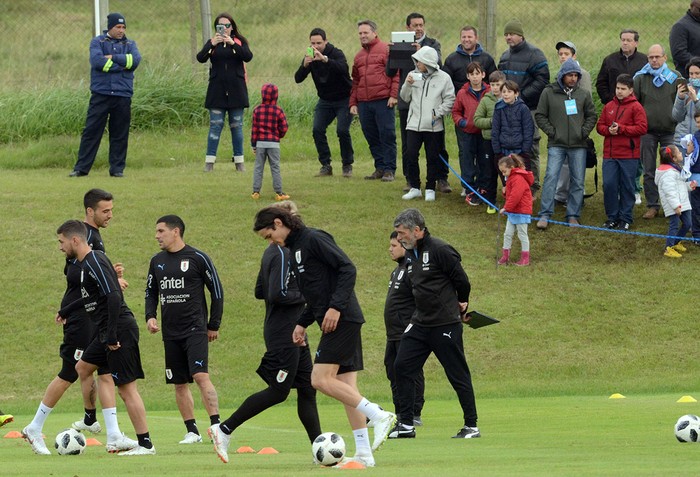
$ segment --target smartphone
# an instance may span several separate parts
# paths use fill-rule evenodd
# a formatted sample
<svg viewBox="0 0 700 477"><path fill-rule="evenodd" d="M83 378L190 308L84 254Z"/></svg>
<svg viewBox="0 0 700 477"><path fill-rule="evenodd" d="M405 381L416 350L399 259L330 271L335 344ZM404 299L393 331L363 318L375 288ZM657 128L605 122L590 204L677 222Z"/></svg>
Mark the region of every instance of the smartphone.
<svg viewBox="0 0 700 477"><path fill-rule="evenodd" d="M678 83L684 87L684 89L687 89L688 84L688 80L682 77L678 79Z"/></svg>
<svg viewBox="0 0 700 477"><path fill-rule="evenodd" d="M314 56L314 51L313 47L307 47L306 55L313 58Z"/></svg>
<svg viewBox="0 0 700 477"><path fill-rule="evenodd" d="M216 32L222 36L224 36L225 32L225 26L220 24L217 24L216 27Z"/></svg>

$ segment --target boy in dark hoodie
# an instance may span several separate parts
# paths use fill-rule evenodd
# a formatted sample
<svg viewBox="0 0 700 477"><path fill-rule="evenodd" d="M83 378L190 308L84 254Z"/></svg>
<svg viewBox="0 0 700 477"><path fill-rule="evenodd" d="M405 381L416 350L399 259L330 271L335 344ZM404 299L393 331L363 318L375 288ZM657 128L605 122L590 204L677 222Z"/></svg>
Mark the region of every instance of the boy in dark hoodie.
<svg viewBox="0 0 700 477"><path fill-rule="evenodd" d="M267 158L269 162L273 181L273 187L276 193L275 200L280 201L289 199L291 197L283 192L280 170L280 139L284 137L288 129L288 124L283 110L277 105L278 89L276 85L267 82L261 89L262 103L253 110L252 121L251 144L256 157L254 166L253 189L252 198L256 200L260 198L260 192L262 184L264 165Z"/></svg>

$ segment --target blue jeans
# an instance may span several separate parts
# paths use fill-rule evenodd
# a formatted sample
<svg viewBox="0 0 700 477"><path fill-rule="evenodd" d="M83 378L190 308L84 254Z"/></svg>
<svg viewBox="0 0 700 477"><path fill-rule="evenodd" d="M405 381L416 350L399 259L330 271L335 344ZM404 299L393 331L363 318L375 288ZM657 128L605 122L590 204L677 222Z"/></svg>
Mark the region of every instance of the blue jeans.
<svg viewBox="0 0 700 477"><path fill-rule="evenodd" d="M608 220L613 221L623 221L630 224L633 223L633 211L635 199L635 180L636 174L639 164L639 159L616 159L604 158L602 167L603 181L604 204L605 210Z"/></svg>
<svg viewBox="0 0 700 477"><path fill-rule="evenodd" d="M374 160L375 169L381 171L387 171L395 174L396 166L397 147L396 140L395 115L394 109L387 106L388 98L372 101L363 101L358 103L358 112L362 130Z"/></svg>
<svg viewBox="0 0 700 477"><path fill-rule="evenodd" d="M692 227L691 210L681 211L681 215L674 214L668 217L669 221L668 231L667 235L670 237L666 239L666 246L670 247L678 244L681 240L677 238L670 238L673 237L685 237L687 233Z"/></svg>
<svg viewBox="0 0 700 477"><path fill-rule="evenodd" d="M552 216L554 212L554 197L561 167L564 161L568 158L570 177L570 181L569 198L567 202L566 218L576 218L580 217L580 213L583 202L586 160L586 148L574 148L554 147L548 147L548 156L544 183L542 191L540 216L548 218Z"/></svg>
<svg viewBox="0 0 700 477"><path fill-rule="evenodd" d="M349 98L332 101L319 99L314 110L313 126L312 133L318 155L319 162L323 165L331 165L331 152L327 141L326 130L333 120L337 119L336 132L339 140L340 150L343 165L351 165L354 161L354 153L350 131L352 116L349 111Z"/></svg>
<svg viewBox="0 0 700 477"><path fill-rule="evenodd" d="M233 151L234 156L244 156L243 141L243 116L244 112L243 108L227 109L209 109L210 117L210 126L207 145L207 150L206 154L210 156L216 156L221 133L224 125L224 116L228 112L229 126L231 131Z"/></svg>
<svg viewBox="0 0 700 477"><path fill-rule="evenodd" d="M459 154L459 163L462 182L461 186L471 192L469 188L464 185L465 183L472 188L477 188L478 177L480 173L479 165L483 163L483 157L485 154L484 145L484 141L481 133L474 134L464 132L455 125L455 131L458 144Z"/></svg>

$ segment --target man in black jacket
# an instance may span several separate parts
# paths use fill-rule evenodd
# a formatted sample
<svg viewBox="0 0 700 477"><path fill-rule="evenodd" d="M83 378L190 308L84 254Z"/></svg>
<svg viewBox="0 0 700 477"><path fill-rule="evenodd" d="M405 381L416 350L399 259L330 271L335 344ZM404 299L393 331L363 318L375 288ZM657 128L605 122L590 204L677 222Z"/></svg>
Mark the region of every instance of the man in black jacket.
<svg viewBox="0 0 700 477"><path fill-rule="evenodd" d="M687 65L691 58L695 56L700 56L700 0L692 0L689 9L684 16L677 21L671 29L669 39L673 61L674 61L676 68L682 75L687 76Z"/></svg>
<svg viewBox="0 0 700 477"><path fill-rule="evenodd" d="M466 314L470 292L470 282L461 265L461 257L454 248L442 240L432 237L425 226L425 219L417 209L406 209L395 218L394 225L398 239L407 251L407 276L412 288L416 308L409 324L403 334L395 365L399 396L399 421L390 434L390 438L415 437L415 429L413 419L416 376L432 351L443 367L447 377L456 392L463 411L464 425L453 438L476 438L481 436L477 424L477 414L470 372L465 357L462 340L463 318Z"/></svg>
<svg viewBox="0 0 700 477"><path fill-rule="evenodd" d="M637 50L639 39L639 34L636 30L626 29L621 31L620 35L620 49L612 53L604 58L599 72L597 76L595 87L602 104L606 104L615 98L615 92L617 81L617 77L621 74L628 74L634 77L635 73L645 66L647 59L645 55Z"/></svg>
<svg viewBox="0 0 700 477"><path fill-rule="evenodd" d="M314 28L310 34L310 46L299 68L295 74L295 83L301 83L311 73L319 98L314 111L314 117L312 133L321 167L317 177L332 176L331 153L327 140L326 131L333 119L337 119L336 132L338 137L343 167L343 177L351 177L354 158L354 153L350 131L352 116L349 111L349 100L352 83L349 74L347 61L343 52L327 41L326 32L320 28Z"/></svg>

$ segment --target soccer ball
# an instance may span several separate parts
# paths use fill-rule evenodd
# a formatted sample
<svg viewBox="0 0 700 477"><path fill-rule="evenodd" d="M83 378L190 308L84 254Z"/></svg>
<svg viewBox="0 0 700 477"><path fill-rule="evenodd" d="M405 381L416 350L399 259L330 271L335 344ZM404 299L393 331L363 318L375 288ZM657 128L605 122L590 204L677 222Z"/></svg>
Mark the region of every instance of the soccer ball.
<svg viewBox="0 0 700 477"><path fill-rule="evenodd" d="M338 434L331 432L327 432L318 436L314 441L312 445L312 452L315 462L321 465L328 466L333 466L340 462L344 457L346 450L345 444L343 438Z"/></svg>
<svg viewBox="0 0 700 477"><path fill-rule="evenodd" d="M66 429L60 432L59 432L55 439L55 447L59 455L78 455L84 452L86 445L86 440L82 433L74 429Z"/></svg>
<svg viewBox="0 0 700 477"><path fill-rule="evenodd" d="M700 437L700 416L689 414L680 417L674 427L675 436L679 442L698 442Z"/></svg>

